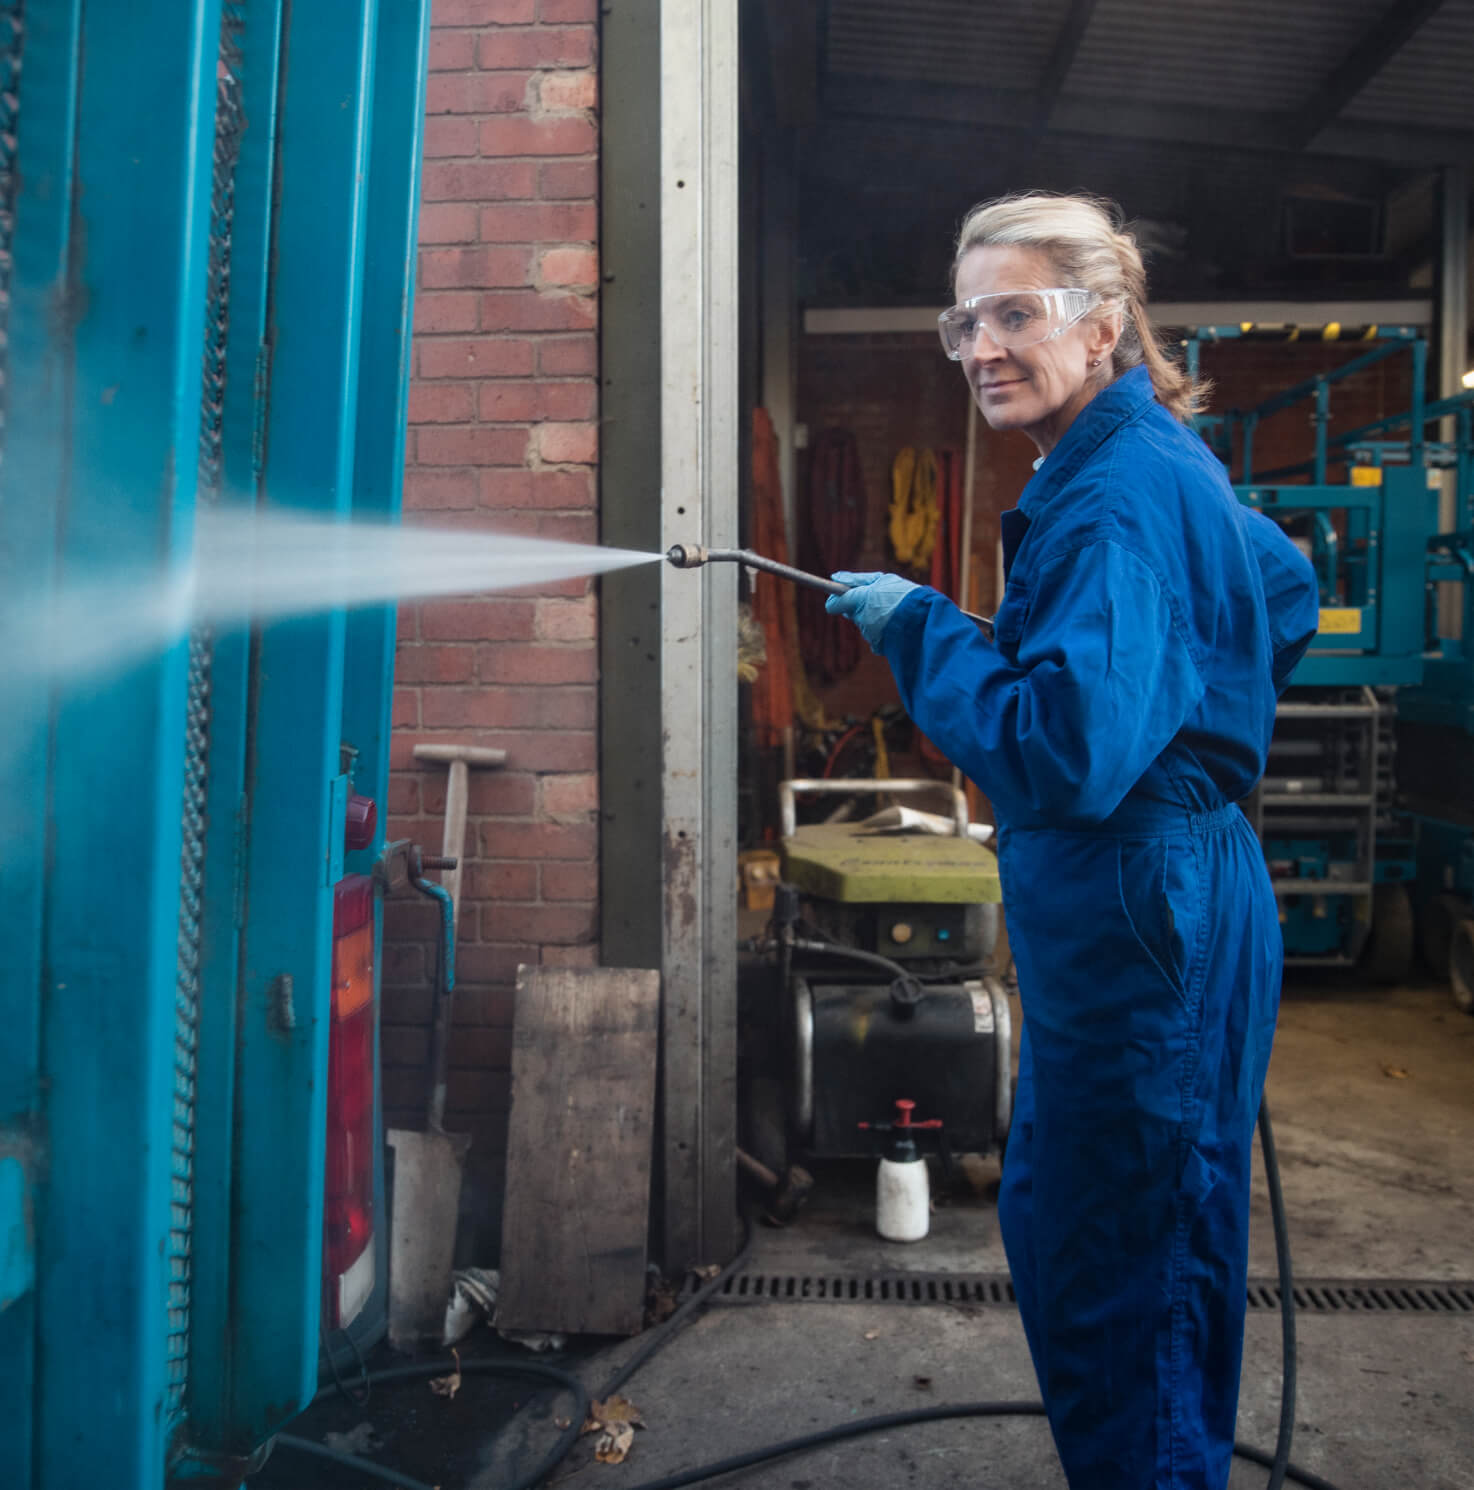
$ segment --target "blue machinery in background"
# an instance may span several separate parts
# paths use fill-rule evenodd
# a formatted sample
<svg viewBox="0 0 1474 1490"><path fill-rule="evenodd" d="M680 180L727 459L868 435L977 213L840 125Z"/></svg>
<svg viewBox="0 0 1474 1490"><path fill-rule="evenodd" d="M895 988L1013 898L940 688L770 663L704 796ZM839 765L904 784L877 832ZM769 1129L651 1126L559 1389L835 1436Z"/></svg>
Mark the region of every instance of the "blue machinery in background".
<svg viewBox="0 0 1474 1490"><path fill-rule="evenodd" d="M1365 956L1372 974L1390 979L1406 975L1413 954L1416 908L1425 953L1440 972L1467 946L1469 989L1474 994L1474 923L1464 926L1474 875L1474 788L1459 790L1448 769L1474 766L1474 499L1474 391L1435 402L1426 400L1426 344L1413 327L1372 327L1364 353L1245 410L1202 421L1204 436L1237 475L1239 498L1280 522L1312 561L1320 583L1320 630L1281 704L1266 777L1247 806L1259 829L1279 901L1289 963L1348 966ZM1403 354L1410 359L1408 410L1332 435L1331 396L1334 385ZM1311 455L1267 472L1255 466L1255 441L1264 420L1307 401L1310 405ZM1463 583L1463 626L1456 638L1440 637L1437 587L1447 579ZM1197 329L1186 342L1188 366L1196 373L1204 342L1240 338L1254 327L1222 326ZM1458 493L1458 531L1441 534L1439 509L1445 471L1451 473ZM1468 796L1461 821L1449 822L1450 799ZM1453 438L1429 439L1429 425L1450 422Z"/></svg>
<svg viewBox="0 0 1474 1490"><path fill-rule="evenodd" d="M352 792L382 803L387 783L394 611L384 606L192 637L123 671L69 683L7 681L0 713L0 1375L0 1483L18 1490L157 1489L167 1478L237 1484L265 1442L315 1391L324 1303L368 1329L384 1304L382 1174L327 1205L328 1254L360 1251L342 1278L323 1275L330 1044L354 1013L334 993L335 955L373 956L378 933L371 879L383 836ZM182 567L198 509L224 501L382 518L398 511L429 0L139 0L0 0L0 559L5 599L47 593L95 564ZM353 1087L354 1122L378 1130L373 1070ZM377 991L357 1024L361 1047L374 1049Z"/></svg>

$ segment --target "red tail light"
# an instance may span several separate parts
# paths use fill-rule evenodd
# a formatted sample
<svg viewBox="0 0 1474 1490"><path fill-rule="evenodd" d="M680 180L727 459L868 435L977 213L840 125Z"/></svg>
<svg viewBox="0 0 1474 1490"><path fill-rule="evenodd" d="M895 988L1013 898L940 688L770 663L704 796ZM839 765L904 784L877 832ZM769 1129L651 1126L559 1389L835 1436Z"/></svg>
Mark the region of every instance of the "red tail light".
<svg viewBox="0 0 1474 1490"><path fill-rule="evenodd" d="M322 1317L327 1328L345 1328L365 1305L374 1287L374 1030L374 892L371 877L350 874L335 888L332 993L327 1093L327 1135Z"/></svg>

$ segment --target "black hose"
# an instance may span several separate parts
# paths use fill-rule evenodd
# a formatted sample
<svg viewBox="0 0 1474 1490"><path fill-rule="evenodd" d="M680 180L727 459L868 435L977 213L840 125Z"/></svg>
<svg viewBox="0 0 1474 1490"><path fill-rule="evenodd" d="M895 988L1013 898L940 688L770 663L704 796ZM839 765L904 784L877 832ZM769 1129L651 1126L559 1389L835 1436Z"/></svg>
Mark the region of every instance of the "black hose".
<svg viewBox="0 0 1474 1490"><path fill-rule="evenodd" d="M1259 1132L1274 1231L1277 1268L1281 1300L1282 1346L1282 1387L1278 1434L1267 1490L1281 1490L1288 1468L1295 1413L1297 1388L1296 1308L1291 1253L1276 1150L1267 1099L1262 1099L1258 1119Z"/></svg>
<svg viewBox="0 0 1474 1490"><path fill-rule="evenodd" d="M793 950L850 961L864 966L888 973L892 979L908 979L914 976L898 963L881 955L838 944L806 938L796 938L791 943Z"/></svg>
<svg viewBox="0 0 1474 1490"><path fill-rule="evenodd" d="M1273 1456L1251 1445L1235 1442L1234 1455L1271 1469L1267 1490L1280 1490L1286 1478L1314 1490L1339 1490L1331 1483L1288 1459L1295 1410L1296 1376L1293 1275L1279 1171L1267 1103L1261 1102L1259 1127L1274 1226L1281 1297L1283 1376L1278 1442ZM860 1419L628 1488L632 1490L674 1490L785 1456L875 1432L926 1422L972 1417L1045 1416L1043 1403L1005 1401L945 1405ZM550 1455L530 1473L501 1490L531 1490L560 1463L578 1436L589 1406L588 1394L577 1379L554 1368L527 1362L467 1361L459 1366L462 1373L542 1375L568 1387L579 1400L579 1412ZM648 1343L615 1372L600 1395L607 1398L630 1378L744 1262L753 1236L749 1225L742 1249L723 1271L692 1295ZM279 1434L276 1444L359 1470L406 1490L432 1490L422 1482L306 1440ZM444 1374L456 1368L455 1360L376 1371L367 1379L377 1383ZM822 943L813 943L814 950L835 950ZM319 1398L334 1390L330 1386L317 1394Z"/></svg>

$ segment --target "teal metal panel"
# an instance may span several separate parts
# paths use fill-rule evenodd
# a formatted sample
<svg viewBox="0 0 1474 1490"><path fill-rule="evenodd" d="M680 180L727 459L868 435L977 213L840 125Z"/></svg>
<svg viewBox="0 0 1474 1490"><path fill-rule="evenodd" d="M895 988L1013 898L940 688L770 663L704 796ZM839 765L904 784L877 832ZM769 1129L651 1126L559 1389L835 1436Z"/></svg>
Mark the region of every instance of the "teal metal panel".
<svg viewBox="0 0 1474 1490"><path fill-rule="evenodd" d="M69 372L68 347L52 334L55 306L65 303L77 80L75 40L79 25L79 0L23 12L16 0L0 7L0 230L8 240L0 245L0 316L3 320L3 443L0 447L0 590L12 597L31 584L44 591L51 581L64 469L65 385ZM7 687L0 725L0 936L6 950L0 981L0 1143L31 1172L34 1227L36 1156L42 1139L40 1005L49 765L49 697L42 682L14 680ZM0 1484L29 1486L34 1468L36 1290L30 1285L0 1316Z"/></svg>
<svg viewBox="0 0 1474 1490"><path fill-rule="evenodd" d="M210 674L211 725L208 749L205 903L200 950L199 1104L196 1123L195 1272L190 1348L189 1467L206 1470L217 1454L229 1454L237 1436L231 1432L229 1391L238 1326L233 1312L237 1041L246 813L246 747L249 730L250 631L244 626L215 633ZM278 0L227 0L223 8L213 229L227 247L228 295L212 290L213 313L223 315L218 349L219 415L218 484L222 503L253 505L259 477L259 372L266 338L273 177L282 26ZM232 108L239 118L221 117Z"/></svg>
<svg viewBox="0 0 1474 1490"><path fill-rule="evenodd" d="M34 1474L50 1490L94 1484L102 1465L111 1486L157 1487L184 1388L181 1340L188 1312L189 1126L193 1097L187 1059L176 1060L176 999L187 657L182 642L156 658L59 686L53 712L50 839L42 980L42 1041L49 1173L40 1203ZM208 127L214 95L218 6L202 2L170 6L147 27L129 7L89 2L80 11L71 240L60 310L53 304L51 333L70 367L60 388L68 445L58 533L59 579L131 565L174 572L188 559L198 443L209 176ZM58 1343L87 1340L95 1389L79 1409L73 1354Z"/></svg>
<svg viewBox="0 0 1474 1490"><path fill-rule="evenodd" d="M430 19L428 0L379 0L364 271L353 502L355 517L397 522L401 504L412 346L413 293L417 252L421 162ZM377 802L379 827L370 848L349 855L348 869L366 874L382 848L387 812L396 626L395 606L361 607L347 617L342 736L356 751L354 789ZM387 1320L388 1232L382 1145L375 1146L375 1286L372 1298L349 1332L363 1344L380 1336ZM375 968L381 968L382 918L376 905ZM380 1085L376 1080L374 1132L382 1131Z"/></svg>
<svg viewBox="0 0 1474 1490"><path fill-rule="evenodd" d="M318 1344L332 900L327 843L332 782L339 773L345 633L342 613L264 626L253 643L247 789L251 805L247 851L236 1113L235 1242L231 1313L251 1325L234 1336L228 1432L242 1446L258 1442L288 1419L315 1389ZM377 15L373 0L322 0L289 9L282 48L265 374L270 385L263 429L262 505L344 516L351 508L369 133ZM291 978L292 1018L282 1019L281 977Z"/></svg>

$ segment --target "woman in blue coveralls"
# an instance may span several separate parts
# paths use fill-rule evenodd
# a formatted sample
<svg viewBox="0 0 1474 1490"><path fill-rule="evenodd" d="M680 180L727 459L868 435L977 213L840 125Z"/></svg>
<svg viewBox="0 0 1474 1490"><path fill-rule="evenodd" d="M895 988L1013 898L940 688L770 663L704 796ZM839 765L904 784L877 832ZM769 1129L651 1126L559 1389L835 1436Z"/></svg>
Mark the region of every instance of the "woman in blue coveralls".
<svg viewBox="0 0 1474 1490"><path fill-rule="evenodd" d="M1242 1352L1252 1142L1276 1019L1283 957L1276 905L1259 845L1238 803L1263 773L1278 695L1317 627L1316 589L1311 567L1275 524L1239 504L1218 461L1186 424L1201 393L1160 351L1147 317L1143 263L1135 241L1095 200L1032 194L981 205L963 223L954 264L955 305L940 318L941 337L993 429L1024 431L1040 451L1035 474L1003 525L1007 585L991 641L938 592L890 574L837 574L855 587L829 601L889 661L910 716L993 802L1007 916L1025 1016L1017 1096L999 1204L1001 1230L1055 1441L1072 1490L1223 1490L1229 1474Z"/></svg>

